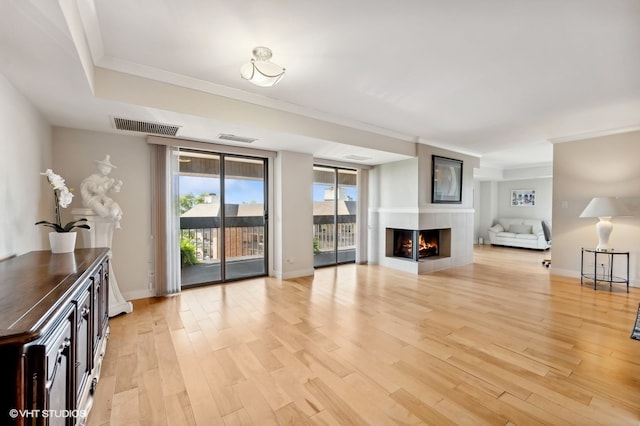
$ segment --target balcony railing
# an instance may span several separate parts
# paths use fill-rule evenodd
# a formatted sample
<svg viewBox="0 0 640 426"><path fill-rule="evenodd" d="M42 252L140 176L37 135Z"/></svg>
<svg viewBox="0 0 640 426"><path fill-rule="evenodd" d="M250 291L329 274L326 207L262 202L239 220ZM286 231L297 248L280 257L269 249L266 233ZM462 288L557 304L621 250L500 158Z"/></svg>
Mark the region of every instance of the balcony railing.
<svg viewBox="0 0 640 426"><path fill-rule="evenodd" d="M264 219L261 215L251 217L233 217L225 219L225 258L252 258L264 256L265 230ZM180 217L181 238L188 241L195 247L197 260L205 262L214 262L220 260L221 234L219 217Z"/></svg>
<svg viewBox="0 0 640 426"><path fill-rule="evenodd" d="M225 219L225 258L247 258L264 256L266 243L264 220L263 216L253 216L249 217L233 217ZM188 241L194 246L197 259L202 262L215 262L220 260L220 240L221 236L220 221L219 217L182 217L180 220L181 238ZM355 215L339 215L337 224L334 223L334 216L314 216L313 233L314 251L321 252L334 250L337 244L337 250L353 249L356 245L356 226ZM338 232L336 241L335 225Z"/></svg>
<svg viewBox="0 0 640 426"><path fill-rule="evenodd" d="M355 215L337 215L337 225L333 215L314 215L313 221L314 223L313 228L314 250L321 252L326 251L331 251L336 249L336 241L338 250L351 249L355 248L356 244L356 219ZM337 241L336 238L336 225L337 227Z"/></svg>

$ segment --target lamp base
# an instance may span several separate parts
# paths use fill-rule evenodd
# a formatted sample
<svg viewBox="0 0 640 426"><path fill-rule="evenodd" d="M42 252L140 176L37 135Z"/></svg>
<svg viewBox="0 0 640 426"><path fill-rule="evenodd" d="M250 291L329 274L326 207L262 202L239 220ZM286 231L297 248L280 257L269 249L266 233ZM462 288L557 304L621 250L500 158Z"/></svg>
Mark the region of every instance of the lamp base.
<svg viewBox="0 0 640 426"><path fill-rule="evenodd" d="M599 221L596 225L596 229L599 239L598 245L595 250L604 252L611 251L612 249L609 244L609 238L613 228L613 225L610 221L612 217L599 217Z"/></svg>

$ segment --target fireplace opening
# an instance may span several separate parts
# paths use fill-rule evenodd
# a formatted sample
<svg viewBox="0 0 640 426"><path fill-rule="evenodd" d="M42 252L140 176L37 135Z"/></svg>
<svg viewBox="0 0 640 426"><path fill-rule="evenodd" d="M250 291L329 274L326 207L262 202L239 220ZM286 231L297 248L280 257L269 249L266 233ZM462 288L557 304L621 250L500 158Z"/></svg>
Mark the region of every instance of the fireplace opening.
<svg viewBox="0 0 640 426"><path fill-rule="evenodd" d="M410 230L394 229L394 235L393 256L413 259L417 260L428 257L439 255L439 230Z"/></svg>

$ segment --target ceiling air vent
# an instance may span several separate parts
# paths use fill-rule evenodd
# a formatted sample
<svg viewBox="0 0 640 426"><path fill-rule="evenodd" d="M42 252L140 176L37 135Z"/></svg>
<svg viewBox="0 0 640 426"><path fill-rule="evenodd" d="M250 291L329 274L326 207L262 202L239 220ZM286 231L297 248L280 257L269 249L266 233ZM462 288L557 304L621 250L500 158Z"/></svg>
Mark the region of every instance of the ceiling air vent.
<svg viewBox="0 0 640 426"><path fill-rule="evenodd" d="M345 159L356 161L361 161L370 160L373 158L356 155L348 155L343 157Z"/></svg>
<svg viewBox="0 0 640 426"><path fill-rule="evenodd" d="M251 143L257 140L256 138L252 138L239 136L231 134L219 134L217 139L236 142L247 143Z"/></svg>
<svg viewBox="0 0 640 426"><path fill-rule="evenodd" d="M139 132L150 134L170 136L176 136L179 126L139 121L114 117L115 129L121 130Z"/></svg>

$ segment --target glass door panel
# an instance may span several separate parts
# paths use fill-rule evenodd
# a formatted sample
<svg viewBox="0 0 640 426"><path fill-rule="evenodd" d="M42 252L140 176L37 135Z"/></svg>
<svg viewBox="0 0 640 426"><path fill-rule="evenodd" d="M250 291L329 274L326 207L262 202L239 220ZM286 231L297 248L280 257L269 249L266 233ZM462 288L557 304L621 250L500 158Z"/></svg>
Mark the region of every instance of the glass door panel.
<svg viewBox="0 0 640 426"><path fill-rule="evenodd" d="M313 235L314 267L332 265L336 263L335 228L335 198L334 194L336 186L336 174L333 168L314 166L313 199Z"/></svg>
<svg viewBox="0 0 640 426"><path fill-rule="evenodd" d="M337 180L338 196L336 202L338 203L337 210L337 219L336 223L337 229L337 263L355 262L356 240L356 233L357 229L356 224L357 188L357 173L355 170L337 169Z"/></svg>
<svg viewBox="0 0 640 426"><path fill-rule="evenodd" d="M261 159L234 157L226 157L224 163L224 192L225 213L224 218L226 279L235 279L266 274L265 254L266 231L265 188L265 161Z"/></svg>
<svg viewBox="0 0 640 426"><path fill-rule="evenodd" d="M314 204L313 233L314 267L318 267L355 261L356 225L357 174L355 170L340 169L322 166L314 166L313 200Z"/></svg>
<svg viewBox="0 0 640 426"><path fill-rule="evenodd" d="M181 264L181 282L183 288L204 283L222 281L221 259L220 210L220 155L182 151L179 158L180 170L178 185L179 189L180 211L180 224L181 238L180 242Z"/></svg>
<svg viewBox="0 0 640 426"><path fill-rule="evenodd" d="M181 284L182 288L266 274L266 256L265 249L267 240L266 213L266 160L203 152L180 151L179 196L180 201L181 257Z"/></svg>

